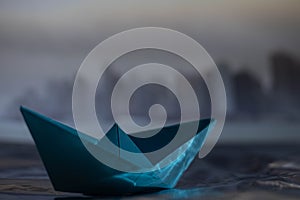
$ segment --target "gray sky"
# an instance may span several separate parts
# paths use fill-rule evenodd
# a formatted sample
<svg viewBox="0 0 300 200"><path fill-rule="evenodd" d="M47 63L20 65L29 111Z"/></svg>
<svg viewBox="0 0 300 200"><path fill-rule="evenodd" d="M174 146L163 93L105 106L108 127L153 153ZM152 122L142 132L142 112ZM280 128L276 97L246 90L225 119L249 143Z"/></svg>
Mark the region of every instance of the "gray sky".
<svg viewBox="0 0 300 200"><path fill-rule="evenodd" d="M284 50L300 58L300 0L251 0L246 1L234 0L221 1L213 0L208 1L152 0L140 0L130 1L126 0L114 1L78 1L74 0L56 1L26 1L0 0L0 112L12 97L29 87L41 88L45 80L67 76L74 74L89 51L100 42L111 35L131 28L147 26L156 26L174 29L182 32L192 37L202 44L215 61L226 60L234 71L245 65L267 85L271 82L268 72L268 55L275 50Z"/></svg>

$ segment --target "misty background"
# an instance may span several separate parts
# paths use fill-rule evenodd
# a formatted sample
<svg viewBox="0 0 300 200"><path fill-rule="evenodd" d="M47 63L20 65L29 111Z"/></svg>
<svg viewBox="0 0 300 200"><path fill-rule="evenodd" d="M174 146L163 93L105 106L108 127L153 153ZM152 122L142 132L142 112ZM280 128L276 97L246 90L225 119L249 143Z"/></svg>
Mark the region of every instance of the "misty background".
<svg viewBox="0 0 300 200"><path fill-rule="evenodd" d="M24 105L56 119L72 125L71 94L75 75L85 57L100 42L114 34L133 28L149 26L170 28L188 35L200 43L215 61L222 75L226 89L228 106L227 119L220 142L257 142L292 143L300 141L300 38L300 1L293 0L240 1L236 0L220 1L127 1L73 1L69 0L59 1L6 1L0 0L0 136L0 140L7 141L31 142L31 138L22 120L19 110L19 105ZM109 93L120 76L120 69L149 62L164 63L178 68L186 75L196 90L203 116L209 116L210 104L205 85L199 76L191 70L185 70L192 67L174 55L154 50L144 50L130 53L116 60L99 83L96 97L98 117L107 121L112 120L109 110ZM165 106L171 120L176 121L180 115L177 102L173 95L164 88L154 86L150 88L143 88L136 92L131 111L138 118L146 117L149 105L159 102ZM180 83L176 82L176 77L163 77L177 84L180 91Z"/></svg>

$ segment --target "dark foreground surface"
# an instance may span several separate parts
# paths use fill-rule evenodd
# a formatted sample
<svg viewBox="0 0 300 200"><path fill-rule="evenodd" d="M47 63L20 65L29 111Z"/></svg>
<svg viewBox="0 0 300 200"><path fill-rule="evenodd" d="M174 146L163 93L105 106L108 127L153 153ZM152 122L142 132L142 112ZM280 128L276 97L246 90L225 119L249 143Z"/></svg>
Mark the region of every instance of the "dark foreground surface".
<svg viewBox="0 0 300 200"><path fill-rule="evenodd" d="M201 160L197 158L186 172L175 189L162 191L150 194L142 194L133 196L117 197L89 197L76 194L63 193L54 191L34 146L30 145L10 144L0 144L0 199L65 199L153 199L256 199L300 199L300 149L299 145L247 145L242 146L234 145L226 146L222 145L216 146L212 152L205 158Z"/></svg>

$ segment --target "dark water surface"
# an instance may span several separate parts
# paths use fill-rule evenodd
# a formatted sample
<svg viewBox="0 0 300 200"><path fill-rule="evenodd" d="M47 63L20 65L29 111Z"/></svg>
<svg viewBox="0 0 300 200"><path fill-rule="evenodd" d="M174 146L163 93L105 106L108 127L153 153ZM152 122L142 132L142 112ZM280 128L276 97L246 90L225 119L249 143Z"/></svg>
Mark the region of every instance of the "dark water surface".
<svg viewBox="0 0 300 200"><path fill-rule="evenodd" d="M116 197L89 197L78 194L71 194L54 191L41 161L34 146L21 144L12 144L2 143L0 146L0 199L54 199L58 200L79 199L166 199L267 199L300 199L300 145L217 145L214 149L208 156L201 160L196 158L190 167L183 176L175 189L162 191L150 194L144 194L132 196Z"/></svg>

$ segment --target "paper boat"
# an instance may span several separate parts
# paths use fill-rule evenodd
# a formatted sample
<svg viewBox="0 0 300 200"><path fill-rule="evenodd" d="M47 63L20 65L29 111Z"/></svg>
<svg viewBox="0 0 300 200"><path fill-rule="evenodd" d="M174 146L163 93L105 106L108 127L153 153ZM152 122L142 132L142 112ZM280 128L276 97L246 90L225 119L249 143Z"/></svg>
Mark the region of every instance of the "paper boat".
<svg viewBox="0 0 300 200"><path fill-rule="evenodd" d="M209 131L214 124L213 120L207 119L194 122L192 123L198 123L198 131L194 136L185 142L179 147L167 153L169 155L163 155L163 159L149 162L153 164L153 170L139 173L119 171L104 164L94 157L83 144L82 140L90 144L100 152L106 154L102 148L103 140L107 138L121 149L132 150L141 153L148 152L160 148L168 143L174 136L179 125L175 125L163 127L157 135L147 138L138 138L133 135L129 135L125 133L115 124L106 134L102 139L98 140L50 118L46 117L27 108L21 107L20 109L33 138L41 158L55 190L66 192L82 193L88 195L122 195L147 192L175 187L182 174L186 170L198 153L202 146ZM130 162L119 153L113 154L107 152L108 155L124 164L128 163L134 165L134 161ZM173 156L177 156L175 160L166 165L161 165ZM146 156L143 158L148 161Z"/></svg>

